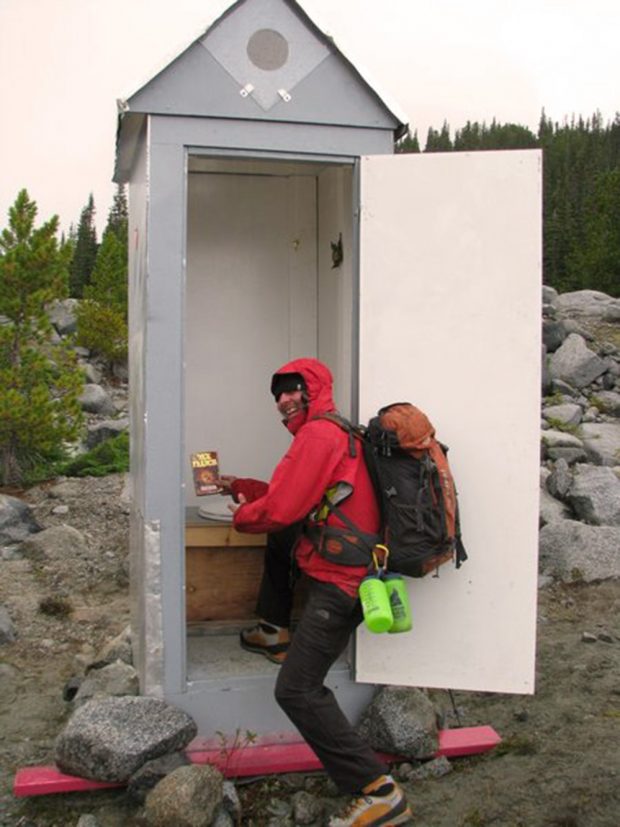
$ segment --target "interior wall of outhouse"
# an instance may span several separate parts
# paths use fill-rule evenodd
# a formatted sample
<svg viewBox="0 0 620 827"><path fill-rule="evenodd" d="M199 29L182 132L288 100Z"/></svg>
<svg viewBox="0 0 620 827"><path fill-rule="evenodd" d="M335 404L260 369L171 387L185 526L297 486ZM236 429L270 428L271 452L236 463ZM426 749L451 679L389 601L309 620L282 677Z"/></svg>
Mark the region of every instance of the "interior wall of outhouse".
<svg viewBox="0 0 620 827"><path fill-rule="evenodd" d="M352 166L278 161L234 161L195 157L190 160L188 191L185 351L185 441L186 451L217 450L221 472L267 480L291 439L279 420L269 388L273 371L292 359L306 356L322 358L333 370L337 405L346 416L351 414L353 321L352 316ZM186 505L197 506L206 502L195 494L188 457L185 472ZM220 498L209 498L212 509Z"/></svg>

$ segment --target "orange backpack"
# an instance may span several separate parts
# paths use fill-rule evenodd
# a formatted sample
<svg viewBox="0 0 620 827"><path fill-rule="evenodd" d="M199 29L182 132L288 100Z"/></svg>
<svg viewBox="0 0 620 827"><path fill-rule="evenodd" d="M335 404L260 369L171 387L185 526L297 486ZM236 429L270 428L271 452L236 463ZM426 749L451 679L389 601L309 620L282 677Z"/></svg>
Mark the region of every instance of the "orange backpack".
<svg viewBox="0 0 620 827"><path fill-rule="evenodd" d="M447 448L435 438L435 430L425 414L411 403L394 403L383 408L371 419L365 432L365 456L380 504L384 544L389 550L389 569L419 578L452 559L458 569L467 556L461 537L456 488L447 457Z"/></svg>
<svg viewBox="0 0 620 827"><path fill-rule="evenodd" d="M317 417L330 420L349 433L351 455L355 456L357 444L362 446L365 460L377 497L381 515L381 532L375 552L380 564L389 570L413 577L422 577L448 561L454 561L457 568L468 558L461 537L456 488L447 458L447 447L435 439L435 430L425 414L411 403L394 403L381 408L365 427L355 427L338 414L328 413ZM321 554L329 546L326 541L336 536L347 541L353 555L348 564L372 559L373 538L362 534L330 499L328 491L321 502L322 508L337 515L347 528L313 526L310 535ZM387 558L381 552L381 546L388 549Z"/></svg>

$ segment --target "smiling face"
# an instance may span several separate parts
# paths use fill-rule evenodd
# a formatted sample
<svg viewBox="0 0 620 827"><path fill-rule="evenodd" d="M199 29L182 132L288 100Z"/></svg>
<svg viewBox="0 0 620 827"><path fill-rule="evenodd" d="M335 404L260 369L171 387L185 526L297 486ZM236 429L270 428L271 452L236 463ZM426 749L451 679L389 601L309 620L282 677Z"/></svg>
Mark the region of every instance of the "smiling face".
<svg viewBox="0 0 620 827"><path fill-rule="evenodd" d="M298 389L293 391L285 391L280 394L276 401L277 409L285 422L289 422L305 409L304 392Z"/></svg>

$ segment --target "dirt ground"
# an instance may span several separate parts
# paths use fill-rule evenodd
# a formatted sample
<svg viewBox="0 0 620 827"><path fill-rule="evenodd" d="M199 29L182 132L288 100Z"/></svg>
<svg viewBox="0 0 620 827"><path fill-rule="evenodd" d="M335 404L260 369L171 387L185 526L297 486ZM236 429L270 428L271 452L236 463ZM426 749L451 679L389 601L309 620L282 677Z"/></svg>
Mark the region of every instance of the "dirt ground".
<svg viewBox="0 0 620 827"><path fill-rule="evenodd" d="M503 738L501 746L486 755L452 761L452 772L440 778L404 783L415 812L414 823L423 827L619 827L620 818L620 583L612 581L597 584L568 586L553 584L539 591L537 690L532 697L457 692L454 696L460 721L456 720L449 697L437 692L451 725L490 724ZM127 542L128 507L122 495L124 479L121 475L65 483L59 490L46 485L24 493L42 527L64 524L75 527L86 536L88 551L52 565L15 556L0 560L0 604L7 606L18 634L17 642L0 647L0 826L5 827L46 827L77 824L81 814L94 813L101 827L142 825L139 810L122 791L15 799L11 794L14 772L22 766L52 762L54 740L71 710L61 695L66 681L81 672L103 642L119 633L128 623ZM273 778L242 787L247 825L287 824L269 817L262 802L291 795L289 786ZM321 792L323 781L318 777L306 780L306 787Z"/></svg>

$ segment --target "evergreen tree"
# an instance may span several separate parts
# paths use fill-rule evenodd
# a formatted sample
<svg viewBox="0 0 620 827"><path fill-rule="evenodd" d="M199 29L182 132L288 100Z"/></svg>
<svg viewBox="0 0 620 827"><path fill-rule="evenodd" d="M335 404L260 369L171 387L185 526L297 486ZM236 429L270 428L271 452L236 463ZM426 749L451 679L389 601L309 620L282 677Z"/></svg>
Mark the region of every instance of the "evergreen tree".
<svg viewBox="0 0 620 827"><path fill-rule="evenodd" d="M418 138L417 130L412 134L409 129L406 136L396 145L396 153L420 153L420 148Z"/></svg>
<svg viewBox="0 0 620 827"><path fill-rule="evenodd" d="M78 309L78 343L101 356L112 366L126 358L128 333L127 326L128 303L127 264L128 253L127 242L128 222L127 203L123 186L119 186L109 213L108 220L92 273L90 283L84 287L83 299Z"/></svg>
<svg viewBox="0 0 620 827"><path fill-rule="evenodd" d="M450 136L450 130L446 120L444 120L441 131L434 130L433 128L429 128L425 149L424 152L442 152L451 151L453 148L452 142Z"/></svg>
<svg viewBox="0 0 620 827"><path fill-rule="evenodd" d="M583 243L574 249L568 259L567 266L567 279L571 289L582 289L595 284L597 289L620 298L620 166L615 169L601 173L597 177L592 191L585 204Z"/></svg>
<svg viewBox="0 0 620 827"><path fill-rule="evenodd" d="M113 200L113 204L109 212L108 219L105 232L112 231L120 238L126 237L127 232L128 214L128 208L125 188L125 184L119 184Z"/></svg>
<svg viewBox="0 0 620 827"><path fill-rule="evenodd" d="M98 248L95 223L95 207L92 192L86 205L82 210L76 236L75 247L70 269L70 279L69 288L71 297L81 298L85 286L90 283L92 273L95 263Z"/></svg>
<svg viewBox="0 0 620 827"><path fill-rule="evenodd" d="M52 328L45 309L52 300L67 297L68 246L61 250L56 239L58 221L56 216L38 228L34 227L37 210L35 202L31 201L26 190L21 190L10 210L8 227L0 233L0 313L4 318L0 331L0 470L3 485L20 484L29 468L50 458L61 449L62 443L77 436L82 417L78 398L83 386L83 377L72 350L62 344L52 344Z"/></svg>

